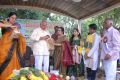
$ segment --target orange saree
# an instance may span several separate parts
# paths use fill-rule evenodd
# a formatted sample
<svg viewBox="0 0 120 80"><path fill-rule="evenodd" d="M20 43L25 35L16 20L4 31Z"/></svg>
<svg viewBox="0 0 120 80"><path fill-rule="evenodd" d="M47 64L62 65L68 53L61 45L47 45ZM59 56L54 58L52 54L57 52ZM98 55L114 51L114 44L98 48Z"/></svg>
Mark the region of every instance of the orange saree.
<svg viewBox="0 0 120 80"><path fill-rule="evenodd" d="M5 33L2 37L0 41L0 66L3 64L7 57L9 53L11 47L13 43L13 41L14 40L10 39L10 35L11 35L13 30L9 30L11 31ZM5 68L1 73L0 76L0 80L8 80L6 78L11 74L14 69L20 69L21 65L20 67L20 62L19 61L16 52L17 54L17 45L15 45L13 49L12 56L8 64ZM19 33L18 40L18 44L19 42L18 48L19 46L19 51L21 54L23 56L26 50L26 43L24 37L20 34Z"/></svg>

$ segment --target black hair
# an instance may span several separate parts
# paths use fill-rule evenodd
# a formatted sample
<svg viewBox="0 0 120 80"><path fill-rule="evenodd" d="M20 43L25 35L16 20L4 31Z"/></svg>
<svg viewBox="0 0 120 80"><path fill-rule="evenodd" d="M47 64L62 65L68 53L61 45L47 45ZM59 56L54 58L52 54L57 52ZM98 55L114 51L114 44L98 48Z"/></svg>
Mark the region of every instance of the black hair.
<svg viewBox="0 0 120 80"><path fill-rule="evenodd" d="M58 27L58 30L60 28L63 34L64 34L64 28L63 27Z"/></svg>
<svg viewBox="0 0 120 80"><path fill-rule="evenodd" d="M90 32L88 32L88 35L90 35Z"/></svg>
<svg viewBox="0 0 120 80"><path fill-rule="evenodd" d="M90 29L97 30L97 25L95 24L90 24L89 27Z"/></svg>
<svg viewBox="0 0 120 80"><path fill-rule="evenodd" d="M54 29L56 28L60 28L57 26L55 26Z"/></svg>
<svg viewBox="0 0 120 80"><path fill-rule="evenodd" d="M78 28L74 28L73 30L76 30L79 34L78 33L78 38L81 39L81 36L79 32ZM73 33L70 39L70 44L72 45L73 40L74 36L74 35Z"/></svg>
<svg viewBox="0 0 120 80"><path fill-rule="evenodd" d="M55 26L54 29L55 33L57 33L59 27L57 26Z"/></svg>
<svg viewBox="0 0 120 80"><path fill-rule="evenodd" d="M14 12L10 12L8 15L8 17L12 17L10 16L16 15L16 16L18 15Z"/></svg>

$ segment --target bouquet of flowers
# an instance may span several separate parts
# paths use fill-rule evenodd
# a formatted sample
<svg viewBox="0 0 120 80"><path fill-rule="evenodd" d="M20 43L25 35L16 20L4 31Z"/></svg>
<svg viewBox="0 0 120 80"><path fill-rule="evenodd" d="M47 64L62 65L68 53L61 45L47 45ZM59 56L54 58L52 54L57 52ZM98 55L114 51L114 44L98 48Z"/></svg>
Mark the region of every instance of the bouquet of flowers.
<svg viewBox="0 0 120 80"><path fill-rule="evenodd" d="M54 43L55 43L53 38L48 38L47 41L49 50L54 50Z"/></svg>
<svg viewBox="0 0 120 80"><path fill-rule="evenodd" d="M77 46L77 50L79 54L82 54L83 49L84 45L84 42L82 41L80 41L80 46Z"/></svg>
<svg viewBox="0 0 120 80"><path fill-rule="evenodd" d="M54 75L56 74L46 73L42 71L39 71L38 69L26 67L27 68L22 68L19 70L13 71L13 73L6 79L9 80L63 80L62 77L58 76Z"/></svg>
<svg viewBox="0 0 120 80"><path fill-rule="evenodd" d="M78 53L81 54L82 52L82 48L83 50L82 46L80 46L76 47L78 48Z"/></svg>
<svg viewBox="0 0 120 80"><path fill-rule="evenodd" d="M94 35L88 35L86 41L85 45L86 51L86 53L89 53L90 49L92 48L92 46L94 39Z"/></svg>

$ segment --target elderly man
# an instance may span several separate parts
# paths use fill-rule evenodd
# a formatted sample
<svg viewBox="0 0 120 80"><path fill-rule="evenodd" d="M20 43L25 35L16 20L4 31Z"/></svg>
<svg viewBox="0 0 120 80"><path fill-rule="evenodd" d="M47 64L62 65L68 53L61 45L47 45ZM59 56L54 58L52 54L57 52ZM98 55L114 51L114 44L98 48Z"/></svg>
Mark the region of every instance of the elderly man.
<svg viewBox="0 0 120 80"><path fill-rule="evenodd" d="M39 69L40 70L44 70L42 71L48 72L49 66L49 53L50 55L49 50L47 42L47 39L50 38L50 34L47 30L46 27L47 29L47 22L46 21L42 21L40 24L40 27L35 29L31 35L30 39L31 38L32 41L33 39L33 52L35 59L35 68Z"/></svg>
<svg viewBox="0 0 120 80"><path fill-rule="evenodd" d="M108 18L106 19L105 20L103 24L103 28L105 29L103 41L102 39L102 43L103 42L101 54L101 59L103 60L103 64L106 76L106 79L104 80L116 80L116 75L117 65L117 61L119 57L120 45L120 33L117 31L119 30L117 30L113 27L113 23L112 19Z"/></svg>

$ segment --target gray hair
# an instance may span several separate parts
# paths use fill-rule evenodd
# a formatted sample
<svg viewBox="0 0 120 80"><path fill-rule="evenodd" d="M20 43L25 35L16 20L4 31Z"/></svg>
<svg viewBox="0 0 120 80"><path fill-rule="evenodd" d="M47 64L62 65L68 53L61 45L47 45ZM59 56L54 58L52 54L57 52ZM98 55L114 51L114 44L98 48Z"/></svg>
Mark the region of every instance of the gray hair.
<svg viewBox="0 0 120 80"><path fill-rule="evenodd" d="M107 21L113 25L113 21L112 18L106 18L105 21Z"/></svg>

